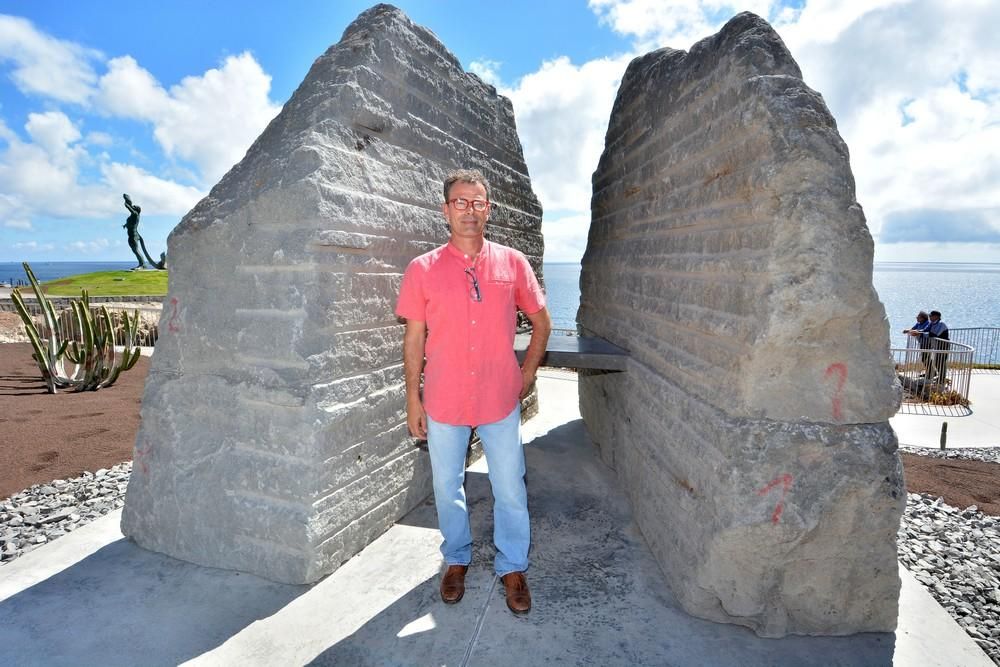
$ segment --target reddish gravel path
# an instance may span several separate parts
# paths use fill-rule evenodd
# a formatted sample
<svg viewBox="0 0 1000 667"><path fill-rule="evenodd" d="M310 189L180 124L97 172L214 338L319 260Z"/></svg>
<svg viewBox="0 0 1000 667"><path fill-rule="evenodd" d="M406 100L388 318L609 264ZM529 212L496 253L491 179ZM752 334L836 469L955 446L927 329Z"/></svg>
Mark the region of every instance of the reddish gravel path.
<svg viewBox="0 0 1000 667"><path fill-rule="evenodd" d="M124 372L113 386L94 392L48 394L35 362L31 358L31 345L26 343L0 344L0 498L5 498L34 484L75 476L87 470L92 471L131 459L134 440L138 427L142 389L149 366L149 357L140 358L133 369Z"/></svg>

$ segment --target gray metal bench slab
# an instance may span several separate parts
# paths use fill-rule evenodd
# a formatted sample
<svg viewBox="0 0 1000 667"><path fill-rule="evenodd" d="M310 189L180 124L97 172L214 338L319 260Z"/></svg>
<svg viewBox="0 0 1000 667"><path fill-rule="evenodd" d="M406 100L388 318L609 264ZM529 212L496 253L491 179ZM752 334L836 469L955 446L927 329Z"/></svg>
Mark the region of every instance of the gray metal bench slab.
<svg viewBox="0 0 1000 667"><path fill-rule="evenodd" d="M628 355L627 351L600 337L555 335L549 337L545 356L542 361L541 366L618 371L625 371ZM523 361L530 338L530 334L520 334L515 336L514 348L519 361Z"/></svg>

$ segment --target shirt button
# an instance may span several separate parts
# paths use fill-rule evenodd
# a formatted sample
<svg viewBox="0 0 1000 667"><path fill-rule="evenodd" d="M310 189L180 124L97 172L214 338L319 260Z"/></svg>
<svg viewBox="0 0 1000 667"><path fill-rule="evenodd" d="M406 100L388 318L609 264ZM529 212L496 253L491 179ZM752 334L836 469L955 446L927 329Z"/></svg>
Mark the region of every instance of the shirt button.
<svg viewBox="0 0 1000 667"><path fill-rule="evenodd" d="M473 320L472 319L471 324L475 325L477 323L475 322L477 321Z"/></svg>

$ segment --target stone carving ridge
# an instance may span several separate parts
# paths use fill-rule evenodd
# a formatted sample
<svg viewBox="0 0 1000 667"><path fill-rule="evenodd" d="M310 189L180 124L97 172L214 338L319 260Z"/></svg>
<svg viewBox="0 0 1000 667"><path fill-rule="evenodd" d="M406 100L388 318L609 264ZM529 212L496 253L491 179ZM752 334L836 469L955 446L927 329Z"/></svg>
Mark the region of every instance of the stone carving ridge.
<svg viewBox="0 0 1000 667"><path fill-rule="evenodd" d="M665 48L633 60L624 77L609 121L605 150L593 178L592 223L582 271L579 323L584 333L600 335L631 352L627 373L590 374L581 378L581 412L606 461L616 467L632 498L638 521L685 609L697 616L745 625L764 636L888 631L895 627L898 593L895 534L905 501L895 436L886 421L898 407L899 393L888 352L888 324L871 282L873 244L855 196L847 149L821 96L806 86L795 62L775 31L760 18L744 12L687 52Z"/></svg>
<svg viewBox="0 0 1000 667"><path fill-rule="evenodd" d="M410 259L446 241L448 231L437 204L444 175L460 166L480 168L492 182L494 205L488 237L524 251L540 276L543 247L540 231L541 210L530 184L509 101L462 67L433 34L390 5L378 5L361 14L339 41L317 60L301 85L237 165L190 211L170 235L171 283L159 340L143 398L142 425L135 445L145 465L130 481L122 523L123 532L144 547L201 564L242 570L287 583L311 583L340 566L431 492L429 460L407 435L401 353L402 327L392 312L402 273Z"/></svg>

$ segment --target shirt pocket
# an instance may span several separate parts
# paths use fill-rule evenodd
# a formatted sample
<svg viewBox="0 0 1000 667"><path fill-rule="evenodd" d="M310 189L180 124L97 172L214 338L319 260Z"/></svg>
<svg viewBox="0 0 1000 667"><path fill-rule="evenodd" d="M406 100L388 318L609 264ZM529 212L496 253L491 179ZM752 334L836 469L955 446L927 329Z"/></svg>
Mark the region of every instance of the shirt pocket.
<svg viewBox="0 0 1000 667"><path fill-rule="evenodd" d="M513 308L515 281L502 278L493 278L483 282L483 299L485 303L488 300L492 303L500 304L506 307Z"/></svg>

